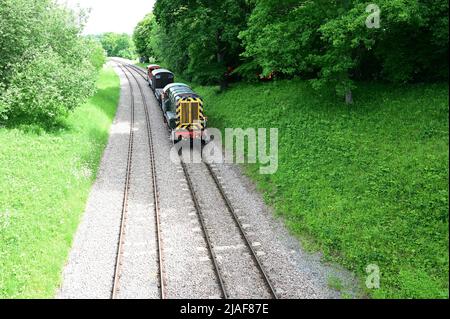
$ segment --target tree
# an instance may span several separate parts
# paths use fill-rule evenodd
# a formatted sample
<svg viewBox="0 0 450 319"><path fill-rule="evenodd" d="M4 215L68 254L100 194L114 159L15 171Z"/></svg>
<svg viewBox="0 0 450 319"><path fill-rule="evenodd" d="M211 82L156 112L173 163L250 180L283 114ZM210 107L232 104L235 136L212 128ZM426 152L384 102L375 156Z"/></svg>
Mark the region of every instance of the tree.
<svg viewBox="0 0 450 319"><path fill-rule="evenodd" d="M380 11L380 28L367 28L366 23L369 14L366 10L367 2L360 0L345 0L337 1L315 0L256 0L256 5L249 20L248 28L242 31L240 35L244 43L245 49L243 56L248 59L247 64L265 74L275 71L280 74L288 76L299 76L309 79L315 88L320 89L332 84L339 95L351 96L351 91L355 86L355 81L363 79L382 79L395 82L420 81L434 79L448 79L448 2L443 0L384 0L376 1Z"/></svg>
<svg viewBox="0 0 450 319"><path fill-rule="evenodd" d="M134 31L133 35L133 39L136 49L137 54L147 60L155 55L152 49L150 36L154 27L155 27L155 23L154 18L152 13L150 13L141 21L139 22Z"/></svg>
<svg viewBox="0 0 450 319"><path fill-rule="evenodd" d="M51 126L55 124L93 93L95 86L96 72L104 62L104 52L98 46L81 36L82 28L87 15L84 11L74 12L50 0L1 0L0 13L0 124L34 124L46 126Z"/></svg>
<svg viewBox="0 0 450 319"><path fill-rule="evenodd" d="M134 47L133 42L130 35L126 34L109 33L105 33L100 36L100 42L109 57L121 57L131 59L135 58L135 51Z"/></svg>
<svg viewBox="0 0 450 319"><path fill-rule="evenodd" d="M233 69L245 78L256 78L257 73L264 76L273 74L288 78L297 76L309 80L314 88L321 90L331 87L341 96L345 96L348 103L352 102L352 91L360 80L382 80L399 83L417 81L448 80L448 2L443 0L380 0L373 6L362 0L226 0L222 1L204 0L157 0L154 11L154 19L151 28L148 21L143 21L136 30L143 33L135 38L144 53L146 43L157 58L162 59L177 72L200 83L219 83L226 88L226 74ZM365 23L375 11L380 18L380 24L372 28Z"/></svg>
<svg viewBox="0 0 450 319"><path fill-rule="evenodd" d="M160 49L169 65L173 67L177 72L181 72L186 76L202 83L219 83L226 88L226 74L229 68L238 66L240 61L239 57L242 52L241 42L237 37L239 33L246 25L247 18L251 11L251 7L246 0L234 0L216 1L210 0L196 1L180 0L176 1L158 0L155 6L154 14L159 27Z"/></svg>

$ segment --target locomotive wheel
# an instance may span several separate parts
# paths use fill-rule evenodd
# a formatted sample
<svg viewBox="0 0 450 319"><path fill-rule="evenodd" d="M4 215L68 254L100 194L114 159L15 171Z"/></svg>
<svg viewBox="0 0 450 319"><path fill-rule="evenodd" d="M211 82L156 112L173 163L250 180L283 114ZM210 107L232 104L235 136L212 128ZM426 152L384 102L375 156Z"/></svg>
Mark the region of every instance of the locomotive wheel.
<svg viewBox="0 0 450 319"><path fill-rule="evenodd" d="M207 135L206 133L203 138L202 136L202 145L204 145L204 146L208 144L212 141L214 140L214 136L209 137L208 133Z"/></svg>
<svg viewBox="0 0 450 319"><path fill-rule="evenodd" d="M179 143L182 139L182 137L180 136L177 138L175 135L175 131L173 131L171 132L171 136L170 138L173 144L175 144Z"/></svg>

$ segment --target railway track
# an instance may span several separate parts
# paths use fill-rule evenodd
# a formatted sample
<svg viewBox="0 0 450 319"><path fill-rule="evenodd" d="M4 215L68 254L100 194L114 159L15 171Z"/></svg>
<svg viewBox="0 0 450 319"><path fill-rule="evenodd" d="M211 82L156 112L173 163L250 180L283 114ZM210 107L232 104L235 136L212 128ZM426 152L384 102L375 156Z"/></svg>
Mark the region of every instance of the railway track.
<svg viewBox="0 0 450 319"><path fill-rule="evenodd" d="M209 255L210 255L213 262L214 268L223 298L228 300L229 296L227 290L224 283L224 279L220 270L218 263L217 256L215 253L214 248L207 229L203 213L200 205L195 193L193 186L192 180L190 176L186 165L181 157L183 155L179 152L180 158L180 163L186 178L188 187L198 216L200 221L201 227L204 234L205 239L207 243Z"/></svg>
<svg viewBox="0 0 450 319"><path fill-rule="evenodd" d="M161 234L160 219L159 196L155 160L153 146L152 130L151 129L147 103L141 86L138 80L125 64L117 61L113 61L116 62L126 77L128 82L131 94L131 112L130 137L129 142L127 166L124 191L124 197L122 206L121 221L119 240L114 277L113 286L111 296L112 299L116 299L119 289L119 281L122 263L121 261L123 253L124 233L125 229L130 183L131 168L133 155L134 132L135 116L135 99L134 90L129 76L125 70L129 72L137 84L144 104L148 142L150 153L150 165L152 176L152 182L154 205L153 204L156 224L156 239L158 251L159 275L159 281L160 295L161 299L166 299L166 294L164 274L163 256Z"/></svg>
<svg viewBox="0 0 450 319"><path fill-rule="evenodd" d="M238 228L247 248L250 252L255 264L259 271L262 277L269 292L273 299L278 299L276 291L271 282L267 273L261 263L249 239L246 234L242 225L230 200L226 194L217 176L209 163L204 162L205 165L211 177L214 181L216 186L232 217L235 223Z"/></svg>
<svg viewBox="0 0 450 319"><path fill-rule="evenodd" d="M213 261L213 265L223 297L226 299L228 298L223 281L223 279L219 271L219 269L216 256L212 247L206 228L200 206L194 193L191 193L195 208L199 217L200 223L202 227L203 234L208 246L208 251L210 256ZM149 141L151 149L151 157L153 158L152 162L154 162L153 142L151 138L151 130L149 116L148 111L148 107L145 95L143 93L142 88L140 84L130 69L134 70L145 80L147 80L143 74L146 74L140 68L114 60L114 62L118 63L122 69L126 68L133 76L138 85L144 104L146 116L146 120L149 134ZM189 178L186 171L186 175L188 184L192 182ZM155 165L152 165L152 173L155 168ZM182 163L183 169L186 169L184 163ZM151 175L156 176L156 171ZM192 184L190 184L190 188L192 191ZM161 285L163 288L163 281ZM161 294L162 296L165 294Z"/></svg>
<svg viewBox="0 0 450 319"><path fill-rule="evenodd" d="M204 162L202 163L206 168L206 170L213 181L215 186L220 194L221 198L232 218L235 224L238 229L244 245L251 256L255 265L259 272L269 294L274 299L278 299L276 291L271 282L267 273L261 263L251 243L244 230L243 226L239 220L235 210L229 198L226 194L215 172L209 163ZM180 160L194 204L202 224L203 231L208 242L208 247L217 271L216 271L219 283L225 299L230 297L221 269L217 262L217 256L215 255L213 242L210 237L208 229L205 222L205 218L197 197L189 170L182 157L181 151L179 154Z"/></svg>
<svg viewBox="0 0 450 319"><path fill-rule="evenodd" d="M134 65L130 64L126 64L126 67L129 68L130 68L136 71L139 75L140 76L146 81L147 81L146 72L140 68Z"/></svg>
<svg viewBox="0 0 450 319"><path fill-rule="evenodd" d="M145 71L138 67L119 61L114 60L121 68L127 77L133 97L132 102L132 112L134 112L134 92L129 77L124 70L124 68L132 75L138 86L144 104L146 117L147 129L149 139L151 165L155 203L155 214L157 222L158 252L159 255L161 298L165 299L165 286L163 276L163 258L161 246L161 240L160 223L158 199L159 198L157 185L152 136L147 101L142 89L142 87L132 70L145 80L147 80ZM269 295L274 299L277 299L277 294L266 271L260 261L241 223L231 202L223 188L216 174L210 164L203 162L209 175L214 182L214 185L220 194L221 198L236 226L238 230L246 250L248 251ZM200 203L194 188L194 184L186 164L183 160L181 151L179 154L181 164L187 183L189 190L201 227L206 242L209 255L212 261L212 265L217 278L217 283L224 299L230 298L223 272L219 265L217 256L214 249L214 245L210 235ZM123 216L126 215L126 207L123 211L122 221L124 220ZM116 268L116 275L118 274L120 262ZM125 191L124 200L124 204L126 204L125 196L128 194ZM118 257L119 255L121 245L119 244ZM127 175L128 184L129 182L129 176ZM121 231L124 226L121 224ZM131 156L132 154L132 145L131 147Z"/></svg>

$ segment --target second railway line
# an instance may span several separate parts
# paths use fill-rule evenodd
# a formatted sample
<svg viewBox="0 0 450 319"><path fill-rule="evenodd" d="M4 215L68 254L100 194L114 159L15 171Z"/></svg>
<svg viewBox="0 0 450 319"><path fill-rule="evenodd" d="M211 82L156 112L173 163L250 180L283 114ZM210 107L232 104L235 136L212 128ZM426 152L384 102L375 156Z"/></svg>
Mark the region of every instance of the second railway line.
<svg viewBox="0 0 450 319"><path fill-rule="evenodd" d="M130 107L131 117L127 167L124 186L124 196L123 201L117 253L111 297L115 299L130 296L165 297L164 280L163 276L161 239L160 232L158 186L156 180L156 171L154 167L153 144L148 118L147 109L135 102L139 99L145 107L145 99L135 75L129 71L127 67L119 64L120 69L127 79L130 95ZM146 287L136 294L137 288L143 281ZM138 86L140 98L133 87L132 78ZM153 210L153 215L148 213ZM148 182L142 183L142 179Z"/></svg>

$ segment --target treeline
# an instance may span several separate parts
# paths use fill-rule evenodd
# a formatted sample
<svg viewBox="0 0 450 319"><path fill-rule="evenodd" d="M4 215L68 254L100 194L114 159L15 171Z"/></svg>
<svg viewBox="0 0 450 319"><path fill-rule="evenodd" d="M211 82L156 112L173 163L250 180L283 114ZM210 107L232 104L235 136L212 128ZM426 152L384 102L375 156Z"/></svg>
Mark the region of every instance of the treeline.
<svg viewBox="0 0 450 319"><path fill-rule="evenodd" d="M86 15L83 11L77 13L57 4L51 0L1 0L0 13L0 125L11 125L30 124L44 126L52 126L61 121L72 110L78 106L94 92L97 71L105 63L105 56L104 51L98 43L81 36L81 32Z"/></svg>
<svg viewBox="0 0 450 319"><path fill-rule="evenodd" d="M91 37L100 42L102 46L106 52L108 57L120 57L128 59L135 59L136 55L134 44L132 39L130 35L125 33L121 34L109 32L103 34Z"/></svg>
<svg viewBox="0 0 450 319"><path fill-rule="evenodd" d="M309 80L315 88L320 89L331 86L341 95L351 100L351 91L359 81L381 80L398 83L448 80L448 0L378 0L375 6L361 0L225 0L221 1L207 0L157 0L153 15L148 15L136 28L134 37L138 53L147 57L151 56L166 63L174 70L195 81L203 83L221 83L225 85L230 72L248 80L274 76L280 78L299 77Z"/></svg>

